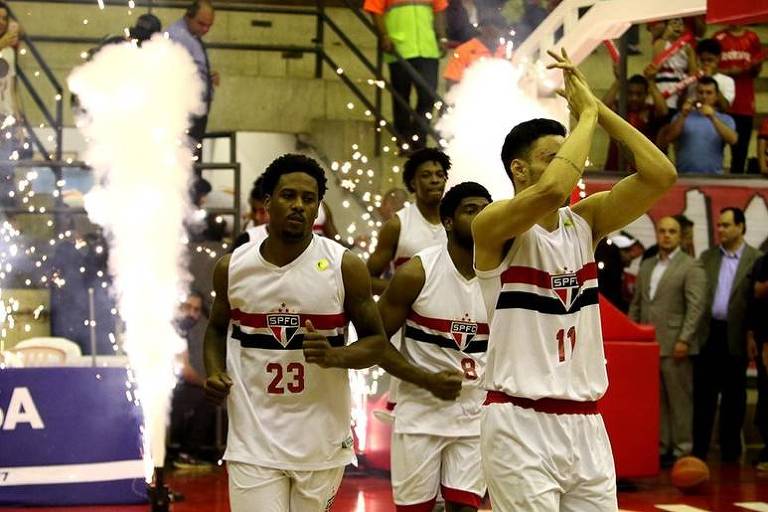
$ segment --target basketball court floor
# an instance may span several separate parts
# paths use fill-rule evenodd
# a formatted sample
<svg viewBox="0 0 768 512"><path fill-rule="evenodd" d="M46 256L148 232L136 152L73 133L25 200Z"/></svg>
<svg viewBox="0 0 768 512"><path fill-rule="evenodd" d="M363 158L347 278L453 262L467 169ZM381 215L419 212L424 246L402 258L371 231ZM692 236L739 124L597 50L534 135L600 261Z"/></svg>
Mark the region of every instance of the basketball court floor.
<svg viewBox="0 0 768 512"><path fill-rule="evenodd" d="M669 479L669 471L664 471L657 477L649 479L639 479L624 484L619 494L619 504L622 512L745 512L749 511L768 512L768 473L758 473L752 466L725 465L711 467L712 479L708 488L696 495L684 495L672 486ZM170 478L171 487L185 496L183 501L172 505L172 512L228 512L227 485L226 472L222 467L206 473L190 473L176 472ZM359 475L347 474L331 512L395 512L388 477L384 474L369 474ZM110 512L144 512L150 509L148 505L132 506L66 507L44 508L5 508L4 512ZM491 510L488 505L482 510Z"/></svg>

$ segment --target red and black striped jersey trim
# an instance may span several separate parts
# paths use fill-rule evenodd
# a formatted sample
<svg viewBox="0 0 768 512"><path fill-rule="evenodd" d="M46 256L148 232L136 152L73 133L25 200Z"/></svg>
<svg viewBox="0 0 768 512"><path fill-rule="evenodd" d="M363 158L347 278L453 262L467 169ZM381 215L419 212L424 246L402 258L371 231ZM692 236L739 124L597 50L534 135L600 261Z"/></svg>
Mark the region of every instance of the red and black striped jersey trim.
<svg viewBox="0 0 768 512"><path fill-rule="evenodd" d="M344 312L336 314L319 314L297 313L286 313L289 314L298 314L300 318L300 324L302 327L307 320L311 321L316 330L322 330L342 329L347 325L348 321ZM267 319L267 315L277 315L282 313L277 312L265 313L247 313L237 309L233 309L230 313L230 318L243 326L254 328L268 328Z"/></svg>
<svg viewBox="0 0 768 512"><path fill-rule="evenodd" d="M585 307L598 304L599 300L598 287L583 289L571 305L570 308L566 308L562 302L557 298L553 297L546 297L535 293L516 291L502 291L499 295L495 309L497 310L508 309L521 309L533 311L544 314L562 315L575 313Z"/></svg>
<svg viewBox="0 0 768 512"><path fill-rule="evenodd" d="M533 267L521 266L511 266L500 275L501 285L508 284L526 284L547 289L552 289L552 274ZM588 280L597 279L598 275L598 269L596 263L590 261L579 270L575 272L580 286Z"/></svg>
<svg viewBox="0 0 768 512"><path fill-rule="evenodd" d="M241 347L269 350L279 350L283 351L300 350L303 348L304 332L298 332L294 334L288 343L284 347L272 334L262 333L245 333L236 323L232 327L232 338L240 342ZM345 345L345 339L343 334L331 336L326 337L331 346L336 347L341 347Z"/></svg>

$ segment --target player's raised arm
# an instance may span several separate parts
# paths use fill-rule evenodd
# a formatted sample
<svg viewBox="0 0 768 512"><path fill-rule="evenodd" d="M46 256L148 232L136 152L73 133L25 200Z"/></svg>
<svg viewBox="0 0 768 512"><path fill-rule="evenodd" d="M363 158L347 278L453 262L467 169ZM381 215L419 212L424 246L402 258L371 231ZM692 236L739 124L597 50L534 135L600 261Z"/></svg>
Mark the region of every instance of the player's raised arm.
<svg viewBox="0 0 768 512"><path fill-rule="evenodd" d="M205 387L206 396L214 402L221 403L228 395L232 382L226 372L226 356L227 334L230 316L230 307L228 299L228 278L230 255L226 254L218 261L214 270L213 281L215 296L210 312L209 320L204 339L204 360L207 376Z"/></svg>
<svg viewBox="0 0 768 512"><path fill-rule="evenodd" d="M572 112L578 119L576 126L564 141L556 131L551 132L552 141L537 142L531 147L532 140L525 140L524 134L516 134L526 149L511 147L505 143L504 153L509 153L504 162L506 169L516 186L517 192L514 198L495 202L483 210L475 219L472 226L476 249L475 258L479 269L488 270L498 265L498 255L509 240L526 231L543 217L557 210L566 200L582 175L591 144L598 117L597 102L585 81L568 69L569 62L564 51L562 56L549 53L557 60L553 67L564 68L565 90L563 94L568 100ZM541 137L539 132L531 138ZM560 124L553 121L540 120L546 122Z"/></svg>
<svg viewBox="0 0 768 512"><path fill-rule="evenodd" d="M627 225L644 213L673 186L677 178L676 169L664 153L641 133L603 103L598 101L599 123L611 138L615 139L632 156L637 172L619 181L610 191L594 194L576 204L573 209L592 225L593 239L595 245L606 235Z"/></svg>

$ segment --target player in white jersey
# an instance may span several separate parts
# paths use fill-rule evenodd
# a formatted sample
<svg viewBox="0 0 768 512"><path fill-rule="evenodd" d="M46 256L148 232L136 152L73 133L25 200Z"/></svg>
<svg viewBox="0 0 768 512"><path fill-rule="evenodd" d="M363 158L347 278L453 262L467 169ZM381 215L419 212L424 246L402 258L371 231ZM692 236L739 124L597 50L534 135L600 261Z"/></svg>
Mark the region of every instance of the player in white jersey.
<svg viewBox="0 0 768 512"><path fill-rule="evenodd" d="M379 233L377 246L367 263L372 280L374 294L381 294L388 282L380 277L393 265L399 267L419 251L428 247L445 244L445 231L440 221L439 207L451 165L450 159L445 153L433 148L424 148L414 152L405 163L403 171L403 181L408 191L415 195L415 202L398 211L394 216L385 223Z"/></svg>
<svg viewBox="0 0 768 512"><path fill-rule="evenodd" d="M519 124L507 135L502 151L502 162L516 189L516 197L491 204L474 219L472 227L475 243L475 265L488 313L490 328L488 356L483 383L488 392L481 425L482 462L494 512L543 511L603 512L617 510L615 475L610 444L596 405L607 387L598 302L594 248L600 239L642 215L676 182L675 168L654 144L593 96L583 75L574 67L563 50L562 55L549 54L557 61L551 66L564 70L565 96L577 121L567 139L564 126L552 120L536 119ZM630 152L637 172L621 180L609 191L595 194L577 203L573 208L563 207L582 174L597 123Z"/></svg>
<svg viewBox="0 0 768 512"><path fill-rule="evenodd" d="M478 213L491 202L491 196L483 186L473 182L464 182L447 191L440 205L440 214L447 233L447 245L431 247L419 252L396 272L378 304L386 332L390 334L406 324L401 351L410 362L428 371L454 371L463 379L462 393L455 402L441 401L411 383L401 382L391 445L391 477L397 511L431 511L441 490L448 512L475 512L480 505L486 489L480 462L480 413L485 394L479 383L484 367L488 336L488 326L480 288L473 266L473 244L470 224Z"/></svg>
<svg viewBox="0 0 768 512"><path fill-rule="evenodd" d="M439 206L445 187L451 165L450 158L443 152L433 148L423 148L414 152L404 164L403 181L408 191L415 194L415 202L397 211L395 216L386 222L380 231L376 248L366 263L371 276L374 293L380 294L387 285L387 280L383 278L382 274L405 263L420 250L437 245L443 245L446 240L445 231L440 221ZM397 401L398 382L397 378L391 378L388 393L387 411L376 411L377 417L386 421L392 421L392 413ZM398 349L401 342L401 332L397 331L390 339Z"/></svg>
<svg viewBox="0 0 768 512"><path fill-rule="evenodd" d="M335 242L312 234L312 224L327 184L323 170L314 160L301 155L287 154L273 161L264 173L264 189L269 217L269 235L261 244L247 243L218 262L214 275L215 298L205 339L206 393L214 400L227 402L229 425L226 454L231 507L234 512L320 512L328 509L342 478L344 466L354 460L353 442L350 430L350 395L347 368L364 368L376 364L408 381L415 380L446 400L457 397L461 385L452 375L428 374L411 366L387 341L370 290L370 281L363 261ZM354 323L360 340L347 346L345 332L348 319Z"/></svg>

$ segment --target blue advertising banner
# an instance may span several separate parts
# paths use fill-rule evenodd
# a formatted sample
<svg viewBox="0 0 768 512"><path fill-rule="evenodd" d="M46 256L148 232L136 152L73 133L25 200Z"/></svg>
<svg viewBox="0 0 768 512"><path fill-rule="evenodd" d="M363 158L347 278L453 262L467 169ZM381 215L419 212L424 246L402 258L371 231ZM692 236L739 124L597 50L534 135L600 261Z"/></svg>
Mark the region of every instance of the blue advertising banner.
<svg viewBox="0 0 768 512"><path fill-rule="evenodd" d="M121 368L64 368L20 368L0 370L0 506L17 505L57 505L137 503L146 501L146 494L140 436L141 412L126 384L128 372Z"/></svg>

